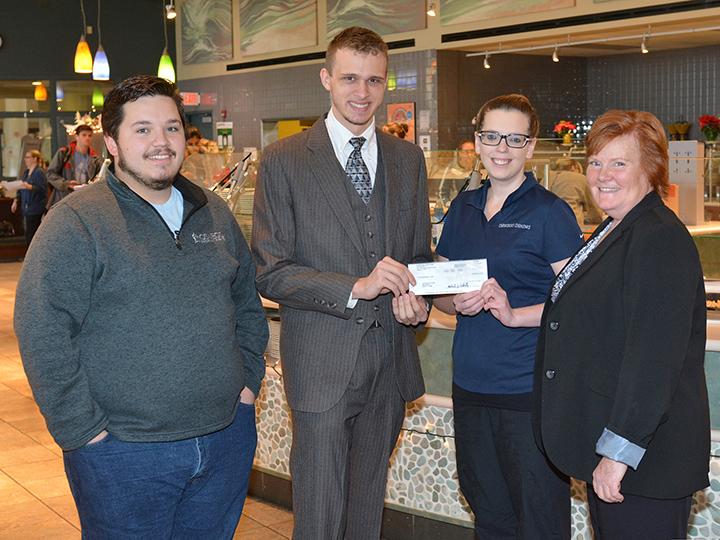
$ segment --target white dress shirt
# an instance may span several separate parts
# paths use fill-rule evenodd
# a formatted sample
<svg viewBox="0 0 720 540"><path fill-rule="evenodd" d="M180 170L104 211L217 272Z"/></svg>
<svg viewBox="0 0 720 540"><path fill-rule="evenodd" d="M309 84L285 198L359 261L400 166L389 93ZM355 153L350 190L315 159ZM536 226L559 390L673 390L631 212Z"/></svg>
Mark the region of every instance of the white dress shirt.
<svg viewBox="0 0 720 540"><path fill-rule="evenodd" d="M354 148L349 140L358 136L366 137L361 150L362 157L368 169L372 184L374 188L377 167L378 155L377 141L376 136L374 118L364 132L359 135L355 135L338 121L331 108L325 120L327 130L336 156L344 171L349 157ZM352 299L352 292L346 306L349 309L354 308L359 299Z"/></svg>
<svg viewBox="0 0 720 540"><path fill-rule="evenodd" d="M350 139L361 136L366 139L361 149L361 155L368 169L372 185L374 187L378 158L378 151L374 119L361 135L354 134L339 122L331 109L328 114L325 120L327 130L336 156L344 171L349 157L354 148L350 142Z"/></svg>

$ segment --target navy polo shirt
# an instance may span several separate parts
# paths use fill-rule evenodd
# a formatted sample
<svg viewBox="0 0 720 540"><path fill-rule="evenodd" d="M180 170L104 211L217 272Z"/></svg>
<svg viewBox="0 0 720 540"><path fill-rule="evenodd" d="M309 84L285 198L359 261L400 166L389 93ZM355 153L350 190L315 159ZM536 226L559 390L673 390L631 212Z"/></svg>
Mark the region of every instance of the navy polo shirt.
<svg viewBox="0 0 720 540"><path fill-rule="evenodd" d="M436 252L449 260L487 259L489 277L493 277L506 292L511 306L515 308L544 303L555 277L551 264L572 256L582 244L582 235L572 211L567 203L538 184L532 173L526 173L526 178L519 188L508 196L501 210L488 221L485 216L484 209L490 182L486 182L480 189L459 194L451 205ZM458 314L453 346L454 383L462 389L475 393L499 395L528 393L532 391L535 351L539 328L509 328L500 323L490 312L482 311L473 317Z"/></svg>

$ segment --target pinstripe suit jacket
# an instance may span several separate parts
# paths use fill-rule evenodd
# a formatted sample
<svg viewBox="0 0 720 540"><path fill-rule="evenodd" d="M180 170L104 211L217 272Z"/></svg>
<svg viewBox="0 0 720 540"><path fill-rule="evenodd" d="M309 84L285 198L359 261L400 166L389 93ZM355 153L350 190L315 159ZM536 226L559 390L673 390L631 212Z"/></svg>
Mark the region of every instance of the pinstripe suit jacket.
<svg viewBox="0 0 720 540"><path fill-rule="evenodd" d="M337 403L348 385L363 336L374 319L373 305L390 310L390 294L373 301L359 301L353 310L346 308L354 283L373 269L377 261L367 257L359 228L355 222L345 186L345 174L336 157L322 117L310 129L267 147L260 165L254 205L252 249L257 267L257 286L261 295L280 303L282 320L280 344L286 395L291 409L309 412L323 412ZM378 131L377 138L385 169L385 250L387 255L404 264L431 261L426 172L423 153L417 146ZM414 331L396 322L393 317L392 327L388 330L393 346L396 378L401 395L408 401L419 397L424 391Z"/></svg>

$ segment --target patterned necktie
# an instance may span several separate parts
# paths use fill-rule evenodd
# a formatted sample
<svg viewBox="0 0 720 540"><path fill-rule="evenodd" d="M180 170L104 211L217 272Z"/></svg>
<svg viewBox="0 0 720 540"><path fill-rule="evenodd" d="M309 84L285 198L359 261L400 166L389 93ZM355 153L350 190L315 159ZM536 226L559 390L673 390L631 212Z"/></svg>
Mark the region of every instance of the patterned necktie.
<svg viewBox="0 0 720 540"><path fill-rule="evenodd" d="M350 155L349 155L345 170L348 177L364 203L367 204L370 198L373 189L368 169L362 157L361 152L362 146L366 140L364 137L355 137L350 139L350 144L354 147Z"/></svg>

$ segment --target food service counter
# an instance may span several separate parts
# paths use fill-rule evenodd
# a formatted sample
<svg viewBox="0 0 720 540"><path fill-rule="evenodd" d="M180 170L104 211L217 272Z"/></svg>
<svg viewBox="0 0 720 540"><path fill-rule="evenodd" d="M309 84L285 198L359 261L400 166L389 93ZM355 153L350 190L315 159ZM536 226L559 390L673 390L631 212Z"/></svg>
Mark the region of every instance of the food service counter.
<svg viewBox="0 0 720 540"><path fill-rule="evenodd" d="M388 508L469 528L473 526L470 511L459 490L456 471L451 393L451 350L456 318L433 309L425 326L417 335L419 352L428 393L407 406L404 424L389 468L386 502ZM289 457L291 441L290 415L283 393L278 338L281 323L275 302L263 300L269 319L271 336L266 357L266 379L257 401L259 438L254 467L258 470L271 475L289 479ZM720 537L720 319L710 319L708 325L706 368L711 405L712 440L709 458L711 486L695 495L690 524L690 538ZM592 535L589 521L584 484L573 482L571 497L573 540L591 540Z"/></svg>

